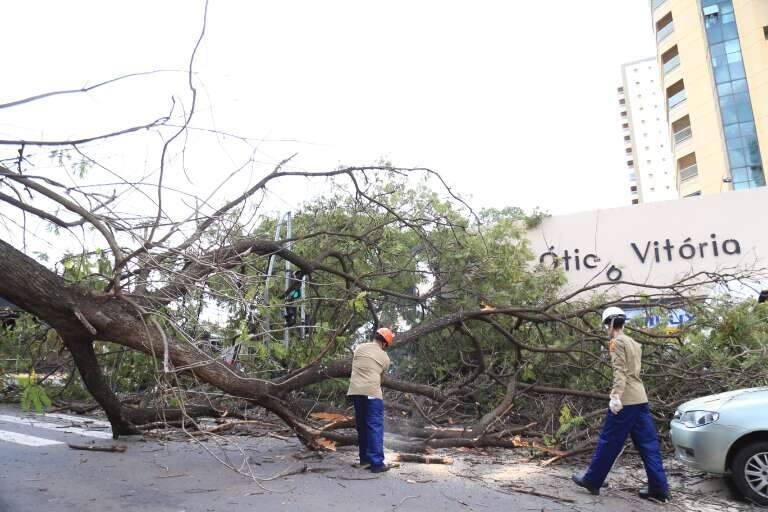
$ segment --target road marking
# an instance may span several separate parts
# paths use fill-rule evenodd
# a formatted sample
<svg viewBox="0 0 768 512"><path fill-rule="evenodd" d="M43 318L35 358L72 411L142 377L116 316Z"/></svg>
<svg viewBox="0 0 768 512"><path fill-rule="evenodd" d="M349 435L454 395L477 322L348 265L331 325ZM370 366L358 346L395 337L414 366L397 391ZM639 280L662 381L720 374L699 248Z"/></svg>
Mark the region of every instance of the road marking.
<svg viewBox="0 0 768 512"><path fill-rule="evenodd" d="M88 430L77 427L64 427L53 423L47 422L34 421L33 419L4 415L0 415L0 423L4 422L30 426L36 428L48 429L60 432L77 434L79 435L103 439L112 439L112 435L111 432Z"/></svg>
<svg viewBox="0 0 768 512"><path fill-rule="evenodd" d="M105 427L111 427L110 422L95 419L83 416L77 416L64 414L54 413L45 413L40 417L47 417L52 418L61 419L78 423L84 423L88 424L92 426Z"/></svg>
<svg viewBox="0 0 768 512"><path fill-rule="evenodd" d="M4 441L23 445L36 447L58 445L64 444L63 442L51 440L43 438L31 436L15 432L0 430L0 441Z"/></svg>

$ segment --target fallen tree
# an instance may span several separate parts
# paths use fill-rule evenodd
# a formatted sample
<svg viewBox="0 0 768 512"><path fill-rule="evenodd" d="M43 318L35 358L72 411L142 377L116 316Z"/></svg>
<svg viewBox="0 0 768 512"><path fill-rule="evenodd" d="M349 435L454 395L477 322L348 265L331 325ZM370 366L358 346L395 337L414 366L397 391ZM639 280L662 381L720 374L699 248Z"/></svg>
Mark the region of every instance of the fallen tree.
<svg viewBox="0 0 768 512"><path fill-rule="evenodd" d="M189 108L141 126L64 140L0 140L0 145L19 155L0 164L0 200L21 229L0 242L0 295L53 328L89 392L107 414L114 436L138 433L137 425L222 413L192 392L266 409L279 417L308 448L319 449L356 442L348 421L329 428L309 413L341 406L353 348L382 324L399 330L392 351L395 371L385 378L389 431L403 437L390 441L412 452L441 447L533 447L560 455L552 446L586 437L605 405L611 376L598 311L610 304L631 300L659 309L685 307L698 312L697 321L674 332L631 325L632 335L645 345L649 390L664 414L683 398L766 379L763 369L745 363L760 356L759 326L753 326L754 340L735 340L720 335L730 311L754 306L699 301L694 291L756 278L760 269L730 269L690 275L663 285L600 281L564 295L562 272L535 264L524 231L542 218L514 208L474 211L430 169L399 167L386 163L316 172L294 167L290 157L247 177L239 173L253 167L257 141L235 136L243 161L216 169L225 179L212 191L178 189L191 164L179 155L186 155L186 140L226 134L191 127L197 101L193 51L187 75ZM127 169L114 170L90 153L90 144L122 140L134 137L155 151L157 174L151 182ZM292 234L282 230L281 218L260 209L272 186L293 181L324 183L329 189L291 213ZM44 266L25 244L30 219L38 219L53 237L76 241L81 251L62 251L54 265ZM132 407L120 400L114 390L142 376L141 392L155 395L156 407ZM53 149L59 164L38 173L29 147ZM283 295L291 280L301 280L301 298L292 303ZM0 104L0 109L20 108L47 95ZM635 291L619 297L605 292L622 283ZM290 307L304 311L295 325L288 320ZM141 354L140 364L125 365L125 354ZM218 323L205 319L209 310L223 312ZM285 265L284 279L276 279L276 265ZM194 50L203 40L205 21Z"/></svg>

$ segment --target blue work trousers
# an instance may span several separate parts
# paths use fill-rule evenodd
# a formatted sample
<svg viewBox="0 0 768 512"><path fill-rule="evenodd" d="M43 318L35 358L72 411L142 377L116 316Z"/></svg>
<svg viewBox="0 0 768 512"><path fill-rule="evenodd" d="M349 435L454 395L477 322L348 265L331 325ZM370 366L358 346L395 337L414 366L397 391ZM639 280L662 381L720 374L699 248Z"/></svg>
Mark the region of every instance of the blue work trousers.
<svg viewBox="0 0 768 512"><path fill-rule="evenodd" d="M633 443L639 452L645 467L648 480L648 487L651 492L668 493L668 485L663 466L659 443L648 403L624 406L618 414L614 414L609 410L606 416L603 428L600 434L598 444L590 465L583 478L586 483L595 488L601 487L623 447L628 435L632 438Z"/></svg>
<svg viewBox="0 0 768 512"><path fill-rule="evenodd" d="M383 441L384 429L384 415L383 400L362 395L352 395L355 411L356 428L358 436L359 455L361 464L370 463L372 467L380 467L384 465Z"/></svg>

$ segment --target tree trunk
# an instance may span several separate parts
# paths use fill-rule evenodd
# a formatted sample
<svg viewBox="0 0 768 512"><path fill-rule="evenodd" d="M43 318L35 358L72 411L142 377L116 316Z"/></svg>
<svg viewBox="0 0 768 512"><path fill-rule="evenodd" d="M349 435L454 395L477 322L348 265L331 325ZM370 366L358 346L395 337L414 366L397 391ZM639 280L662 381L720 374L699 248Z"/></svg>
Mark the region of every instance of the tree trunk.
<svg viewBox="0 0 768 512"><path fill-rule="evenodd" d="M108 385L103 376L90 339L74 339L70 337L64 337L64 342L71 353L85 386L99 404L104 409L112 428L113 438L117 439L120 435L126 435L141 434L124 416L121 403Z"/></svg>

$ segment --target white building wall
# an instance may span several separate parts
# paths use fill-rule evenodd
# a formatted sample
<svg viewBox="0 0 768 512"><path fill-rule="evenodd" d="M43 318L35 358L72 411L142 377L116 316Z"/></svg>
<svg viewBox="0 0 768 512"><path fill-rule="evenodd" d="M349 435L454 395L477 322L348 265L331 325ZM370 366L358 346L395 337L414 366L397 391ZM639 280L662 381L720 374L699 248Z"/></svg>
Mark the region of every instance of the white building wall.
<svg viewBox="0 0 768 512"><path fill-rule="evenodd" d="M628 161L631 157L636 182L632 181L631 168L629 178L629 186L637 185L637 194L632 196L639 203L644 203L678 198L675 174L663 93L659 80L658 61L654 58L628 63L622 66L623 91L620 95L620 109L627 112L626 117L622 117L622 123L629 123L629 130L622 128L625 139L628 134L631 140L625 144L625 150L631 147L631 153L625 153Z"/></svg>
<svg viewBox="0 0 768 512"><path fill-rule="evenodd" d="M683 278L702 272L736 273L740 270L754 272L759 282L749 293L754 297L757 290L768 288L768 232L765 228L765 207L768 203L768 186L754 189L625 207L549 217L527 234L536 258L533 263L552 264L556 261L569 281L565 291L576 290L588 284L615 281L667 286ZM627 285L614 285L610 292L620 294L634 292L638 288Z"/></svg>

